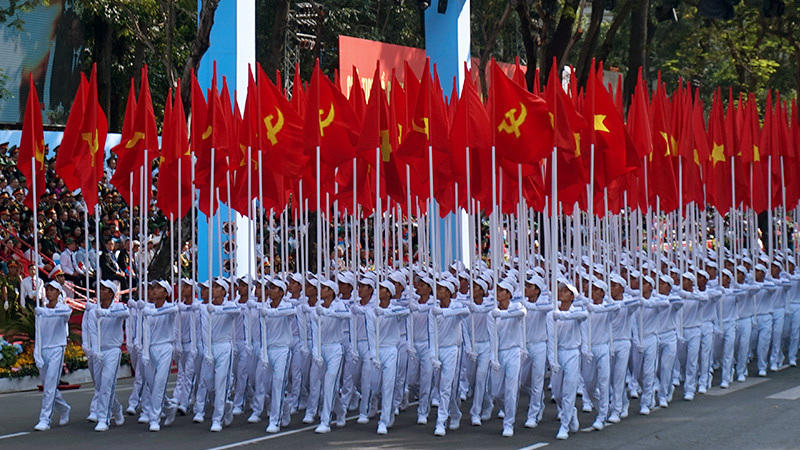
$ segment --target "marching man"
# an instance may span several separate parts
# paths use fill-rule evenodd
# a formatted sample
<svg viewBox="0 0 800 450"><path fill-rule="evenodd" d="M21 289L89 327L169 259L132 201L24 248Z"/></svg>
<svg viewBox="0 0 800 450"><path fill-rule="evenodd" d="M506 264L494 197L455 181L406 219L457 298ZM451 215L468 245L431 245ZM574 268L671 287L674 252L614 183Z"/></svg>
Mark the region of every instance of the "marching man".
<svg viewBox="0 0 800 450"><path fill-rule="evenodd" d="M84 338L91 341L95 358L95 364L100 366L94 388L98 398L97 407L97 424L94 430L100 432L107 431L109 422L112 417L118 427L124 424L124 418L121 404L116 397L115 392L117 377L121 355L122 335L122 324L129 314L127 306L114 301L118 289L116 283L110 280L101 280L100 285L100 304L93 310L96 317L96 323L95 334Z"/></svg>
<svg viewBox="0 0 800 450"><path fill-rule="evenodd" d="M36 335L34 354L35 363L39 369L43 387L42 405L38 422L34 428L37 432L49 430L54 409L60 412L59 426L68 424L70 407L57 389L61 373L66 343L68 321L72 311L63 301L63 293L60 283L51 280L45 287L46 306L35 307L36 321Z"/></svg>

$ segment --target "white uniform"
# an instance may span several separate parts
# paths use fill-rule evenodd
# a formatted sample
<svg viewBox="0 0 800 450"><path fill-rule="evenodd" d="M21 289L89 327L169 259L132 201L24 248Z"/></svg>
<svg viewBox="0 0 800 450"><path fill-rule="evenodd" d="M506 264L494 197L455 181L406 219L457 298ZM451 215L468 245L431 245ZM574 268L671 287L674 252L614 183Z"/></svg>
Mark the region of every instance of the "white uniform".
<svg viewBox="0 0 800 450"><path fill-rule="evenodd" d="M736 339L736 324L737 320L736 297L745 294L744 289L736 289L720 287L719 289L710 293L710 297L719 296L717 304L720 329L722 340L721 352L719 356L721 371L721 386L727 387L733 379L733 370L734 350Z"/></svg>
<svg viewBox="0 0 800 450"><path fill-rule="evenodd" d="M205 342L204 349L204 366L203 370L204 386L203 393L199 388L195 406L195 413L203 413L205 406L206 392L214 398L213 406L212 427L216 424L222 424L223 419L227 422L231 420L232 404L228 399L232 382L232 368L234 337L233 325L236 316L240 314L240 309L236 304L226 299L221 305L207 304L200 307L207 312L201 315L202 325L202 335ZM209 347L208 343L209 339L211 343Z"/></svg>
<svg viewBox="0 0 800 450"><path fill-rule="evenodd" d="M431 402L430 398L433 376L432 354L429 346L430 342L428 323L430 311L434 300L430 299L425 303L420 304L416 301L410 302L409 307L411 311L411 325L413 329L410 333L409 340L414 339L410 344L411 352L409 362L409 386L418 392L418 406L417 410L418 422L427 422Z"/></svg>
<svg viewBox="0 0 800 450"><path fill-rule="evenodd" d="M613 415L618 420L623 414L623 409L627 410L627 398L625 390L625 378L630 356L632 332L631 322L637 309L640 305L638 299L623 295L623 299L614 302L621 305L619 309L610 313L612 334L612 344L610 358L610 392L609 396L610 400L609 417Z"/></svg>
<svg viewBox="0 0 800 450"><path fill-rule="evenodd" d="M524 301L523 304L527 311L525 321L526 350L528 354L528 363L525 372L530 371L529 385L530 393L530 399L527 414L527 424L531 427L537 424L541 420L545 406L543 399L545 373L547 353L547 327L546 320L548 314L553 308L549 294L541 293L536 302ZM527 384L523 380L523 385Z"/></svg>
<svg viewBox="0 0 800 450"><path fill-rule="evenodd" d="M373 402L372 397L377 394L377 381L375 372L370 358L366 316L370 314L375 305L374 296L363 306L359 300L350 306L351 316L351 339L355 338L356 344L350 356L356 369L353 378L354 386L358 387L361 396L359 408L359 419L363 422L375 413L369 409ZM347 405L348 398L343 396L343 404Z"/></svg>
<svg viewBox="0 0 800 450"><path fill-rule="evenodd" d="M766 375L770 344L772 337L772 326L773 318L772 313L774 296L783 296L783 291L775 283L772 279L765 279L764 283L756 283L760 288L756 293L754 297L757 329L756 346L757 367L760 375Z"/></svg>
<svg viewBox="0 0 800 450"><path fill-rule="evenodd" d="M97 331L97 327L96 316L94 311L97 307L96 303L86 301L85 308L81 323L81 335L86 337L96 335ZM96 384L100 377L100 364L96 364L97 359L96 350L92 345L91 339L82 339L81 346L87 358L87 363L92 382ZM95 390L91 399L89 409L90 413L87 421L98 421L98 409L99 391Z"/></svg>
<svg viewBox="0 0 800 450"><path fill-rule="evenodd" d="M690 292L684 290L678 291L684 301L683 312L683 337L686 342L686 358L684 366L685 370L684 395L686 399L692 399L696 393L698 378L698 367L700 354L702 315L701 311L705 304L709 301L707 292L701 292L696 289Z"/></svg>
<svg viewBox="0 0 800 450"><path fill-rule="evenodd" d="M257 334L260 339L260 367L267 367L267 376L271 382L271 388L269 418L269 427L278 427L282 422L288 425L290 409L289 405L284 402L285 392L292 355L291 351L294 341L292 330L292 323L296 317L296 310L292 303L283 299L274 309L270 304L264 304L260 309L260 330ZM268 384L259 380L255 395L257 404L263 404L264 400L263 388Z"/></svg>
<svg viewBox="0 0 800 450"><path fill-rule="evenodd" d="M659 337L662 321L667 319L661 317L669 306L669 298L652 292L650 298L641 298L641 306L632 323L632 336L634 348L634 369L635 375L640 377L640 383L642 390L640 412L648 413L655 405L655 391L658 378L657 372L660 344ZM626 410L622 409L620 417L625 417ZM627 399L623 402L628 404Z"/></svg>
<svg viewBox="0 0 800 450"><path fill-rule="evenodd" d="M198 353L198 344L201 337L200 320L200 310L201 304L194 300L192 304L178 303L178 315L176 321L177 339L179 351L177 355L177 382L173 394L173 401L181 411L188 410L192 392L194 388L197 371L200 362L197 357Z"/></svg>
<svg viewBox="0 0 800 450"><path fill-rule="evenodd" d="M798 348L800 344L800 275L792 275L791 278L793 284L788 294L789 311L787 319L789 320L789 340L788 357L790 365L796 365L797 359Z"/></svg>
<svg viewBox="0 0 800 450"><path fill-rule="evenodd" d="M252 366L250 363L253 351L251 336L251 330L249 316L250 310L245 302L236 301L235 303L240 310L239 314L235 316L234 329L235 354L233 362L233 374L234 396L233 398L234 414L239 415L245 407L245 400L248 392L249 380L253 377L250 370Z"/></svg>
<svg viewBox="0 0 800 450"><path fill-rule="evenodd" d="M779 286L776 292L772 297L772 341L769 362L770 360L770 370L776 371L783 362L783 355L781 351L785 317L787 309L787 298L793 285L792 281L782 275L781 278L774 282Z"/></svg>
<svg viewBox="0 0 800 450"><path fill-rule="evenodd" d="M605 297L602 304L594 304L587 301L585 307L589 312L589 318L581 324L582 344L581 351L583 355L582 375L586 386L586 391L592 402L597 407L598 413L594 424L604 424L608 417L609 403L610 363L610 344L612 340L612 321L611 313L620 309L620 304Z"/></svg>
<svg viewBox="0 0 800 450"><path fill-rule="evenodd" d="M173 358L175 342L175 318L178 309L176 304L168 303L157 309L152 303L148 303L142 311L144 317L143 324L143 347L142 357L145 369L145 379L151 392L149 402L143 404L143 415L149 419L151 427L160 425L162 409L167 405L168 409L173 408L166 395L167 383Z"/></svg>
<svg viewBox="0 0 800 450"><path fill-rule="evenodd" d="M519 380L521 364L521 354L524 343L524 333L526 309L520 302L512 302L506 310L495 310L489 319L490 342L497 341L499 372L493 372L492 381L496 398L504 414L503 423L504 433L513 433L519 390Z"/></svg>
<svg viewBox="0 0 800 450"><path fill-rule="evenodd" d="M394 420L395 397L397 394L395 390L398 370L398 355L400 343L406 339L400 329L405 329L405 319L409 313L408 308L398 305L390 305L387 309L377 305L365 315L368 340L369 344L369 356L380 377L381 409L379 424L390 428Z"/></svg>
<svg viewBox="0 0 800 450"><path fill-rule="evenodd" d="M754 298L760 287L754 283L739 284L739 288L743 290L736 295L737 316L738 318L737 324L736 365L737 381L745 381L748 372L747 365L750 354L750 345L755 311Z"/></svg>
<svg viewBox="0 0 800 450"><path fill-rule="evenodd" d="M38 337L35 348L34 358L38 368L43 387L42 404L38 423L49 427L54 408L58 410L61 415L61 424L66 423L70 408L57 389L62 368L67 334L67 323L71 314L71 309L63 303L58 303L55 308L39 307L35 309Z"/></svg>
<svg viewBox="0 0 800 450"><path fill-rule="evenodd" d="M668 298L670 304L660 309L659 313L661 316L658 339L659 355L659 384L658 395L659 405L667 405L672 395L673 387L672 382L673 372L677 351L677 330L679 326L680 315L680 311L684 304L681 298L671 294Z"/></svg>
<svg viewBox="0 0 800 450"><path fill-rule="evenodd" d="M309 355L307 322L301 306L308 302L304 299L295 299L289 298L287 299L296 309L296 316L292 323L293 340L289 379L290 389L288 390L286 402L290 408L290 413L294 413L301 408L300 402L302 391L305 387L305 394L307 398L308 379Z"/></svg>
<svg viewBox="0 0 800 450"><path fill-rule="evenodd" d="M129 352L132 367L134 374L134 380L131 393L128 400L128 407L127 412L130 414L135 414L137 409L145 402L148 395L144 385L144 373L145 371L142 357L142 315L141 310L145 305L145 301L141 301L128 300L129 316L126 322L126 346Z"/></svg>
<svg viewBox="0 0 800 450"><path fill-rule="evenodd" d="M439 403L437 419L437 427L445 427L449 417L451 430L459 427L461 417L460 406L460 399L457 391L458 387L460 371L461 350L463 341L462 332L462 326L463 318L468 316L469 312L466 307L455 302L451 302L450 306L446 308L441 308L441 314L436 314L433 310L429 316L429 327L430 347L435 356L436 341L438 337L438 362L433 365L440 365L439 398Z"/></svg>
<svg viewBox="0 0 800 450"><path fill-rule="evenodd" d="M317 308L311 309L310 320L312 351L314 362L318 374L316 378L312 375L307 413L316 412L319 405L320 395L320 388L322 388L322 406L320 414L320 426L329 427L332 415L335 411L338 421L344 420L345 409L338 394L339 382L342 370L343 350L343 343L346 338L344 329L349 326L350 312L340 300L334 300L328 308L320 307L321 314L317 314Z"/></svg>
<svg viewBox="0 0 800 450"><path fill-rule="evenodd" d="M124 320L129 316L128 308L120 303L112 303L109 308L95 307L94 311L96 324L95 333L91 335L87 335L84 339L91 342L93 352L96 356L95 365L98 369L98 377L95 381L95 392L98 398L96 409L98 421L107 425L113 416L118 425L124 420L122 414L122 407L115 395L115 390L121 354L121 346L123 342L123 333L122 328Z"/></svg>
<svg viewBox="0 0 800 450"><path fill-rule="evenodd" d="M551 376L552 392L558 407L558 415L561 423L559 433L578 432L579 425L575 403L580 372L581 323L587 319L588 315L586 311L573 304L568 311L552 311L548 313L546 321L548 338L547 353L552 372Z"/></svg>
<svg viewBox="0 0 800 450"><path fill-rule="evenodd" d="M701 291L707 296L707 300L700 306L701 333L701 337L699 353L699 359L698 392L704 395L711 386L711 364L714 347L714 332L718 309L717 304L720 298L717 290L712 288L710 281L705 291Z"/></svg>
<svg viewBox="0 0 800 450"><path fill-rule="evenodd" d="M475 363L474 396L470 412L473 423L482 420L489 420L493 409L492 389L490 389L490 366L495 357L494 352L492 335L490 333L490 328L494 327L494 321L490 313L496 306L494 299L486 297L480 305L470 302L466 304L470 312L470 316L466 323L474 322L474 336L465 337L465 345L469 345L474 339L473 357L477 357Z"/></svg>

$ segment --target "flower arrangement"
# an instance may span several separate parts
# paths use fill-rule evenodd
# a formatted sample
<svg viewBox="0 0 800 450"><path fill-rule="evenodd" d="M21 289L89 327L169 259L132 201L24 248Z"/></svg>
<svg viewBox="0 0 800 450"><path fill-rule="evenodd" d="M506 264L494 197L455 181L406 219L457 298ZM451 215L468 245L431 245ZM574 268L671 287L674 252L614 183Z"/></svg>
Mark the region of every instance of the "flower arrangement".
<svg viewBox="0 0 800 450"><path fill-rule="evenodd" d="M9 343L0 335L0 368L11 368L16 364L19 358L19 355L23 353L23 348L20 342Z"/></svg>
<svg viewBox="0 0 800 450"><path fill-rule="evenodd" d="M14 353L14 359L13 363L4 365L0 363L0 378L19 378L29 376L39 376L39 371L35 364L33 356L33 345L8 344L3 339L1 352L4 356L6 351L6 346L10 347L16 352L18 348L21 353ZM64 359L64 373L70 373L82 369L88 368L88 360L80 344L73 342L69 342L65 348ZM130 360L128 354L124 352L121 361L121 365L130 364ZM5 355L0 361L1 362L9 360Z"/></svg>

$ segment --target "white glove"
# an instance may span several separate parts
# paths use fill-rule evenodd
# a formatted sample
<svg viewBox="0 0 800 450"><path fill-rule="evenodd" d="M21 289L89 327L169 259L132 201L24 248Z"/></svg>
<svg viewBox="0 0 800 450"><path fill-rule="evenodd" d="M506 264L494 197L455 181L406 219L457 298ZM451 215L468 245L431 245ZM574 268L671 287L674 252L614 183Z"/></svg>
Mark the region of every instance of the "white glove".
<svg viewBox="0 0 800 450"><path fill-rule="evenodd" d="M250 308L254 308L258 305L257 304L256 302L252 300L248 300L246 303L247 307Z"/></svg>
<svg viewBox="0 0 800 450"><path fill-rule="evenodd" d="M322 305L318 303L315 307L316 313L320 316L325 315L325 309Z"/></svg>
<svg viewBox="0 0 800 450"><path fill-rule="evenodd" d="M493 318L497 318L500 317L501 313L502 312L498 309L496 308L491 311L491 314Z"/></svg>
<svg viewBox="0 0 800 450"><path fill-rule="evenodd" d="M593 360L593 355L591 352L587 352L582 354L587 363L591 363Z"/></svg>
<svg viewBox="0 0 800 450"><path fill-rule="evenodd" d="M416 361L418 360L417 353L413 348L409 350L408 355L409 359Z"/></svg>
<svg viewBox="0 0 800 450"><path fill-rule="evenodd" d="M526 360L530 359L530 355L527 350L522 350L521 353L521 360Z"/></svg>
<svg viewBox="0 0 800 450"><path fill-rule="evenodd" d="M443 313L442 309L438 306L433 306L431 310L436 315L442 315Z"/></svg>
<svg viewBox="0 0 800 450"><path fill-rule="evenodd" d="M204 356L204 360L208 365L213 367L214 363L213 355L207 354Z"/></svg>
<svg viewBox="0 0 800 450"><path fill-rule="evenodd" d="M131 309L136 307L137 305L136 301L132 300L134 299L129 299L127 302L127 307Z"/></svg>
<svg viewBox="0 0 800 450"><path fill-rule="evenodd" d="M95 309L97 316L100 317L108 316L109 312L109 310L101 307L99 307Z"/></svg>
<svg viewBox="0 0 800 450"><path fill-rule="evenodd" d="M259 358L260 362L260 363L265 370L267 370L269 367L269 363L268 359L263 358Z"/></svg>
<svg viewBox="0 0 800 450"><path fill-rule="evenodd" d="M143 363L145 366L149 366L150 365L150 361L149 357L143 357Z"/></svg>
<svg viewBox="0 0 800 450"><path fill-rule="evenodd" d="M468 302L470 303L467 303L468 308L470 312L475 312L477 308L476 309L476 305L472 302Z"/></svg>
<svg viewBox="0 0 800 450"><path fill-rule="evenodd" d="M137 300L137 306L139 309L143 309L146 305L146 302L143 300Z"/></svg>
<svg viewBox="0 0 800 450"><path fill-rule="evenodd" d="M498 372L500 371L501 367L499 363L500 362L494 361L491 362L491 367L493 371Z"/></svg>
<svg viewBox="0 0 800 450"><path fill-rule="evenodd" d="M321 357L315 357L314 360L315 365L317 365L317 367L322 368L324 364L324 359Z"/></svg>
<svg viewBox="0 0 800 450"><path fill-rule="evenodd" d="M215 307L212 303L208 303L206 307L209 314L216 312L215 311Z"/></svg>
<svg viewBox="0 0 800 450"><path fill-rule="evenodd" d="M8 301L5 301L4 304L4 310L8 310L9 309L9 305Z"/></svg>
<svg viewBox="0 0 800 450"><path fill-rule="evenodd" d="M35 361L36 366L40 369L44 367L44 363L43 359L39 358L36 358Z"/></svg>
<svg viewBox="0 0 800 450"><path fill-rule="evenodd" d="M380 316L384 315L385 311L383 307L377 306L378 307L374 308L374 312L376 316Z"/></svg>
<svg viewBox="0 0 800 450"><path fill-rule="evenodd" d="M560 372L561 371L561 367L560 364L551 364L551 372L554 374L556 374Z"/></svg>
<svg viewBox="0 0 800 450"><path fill-rule="evenodd" d="M644 347L641 345L637 345L636 349L639 354L640 352L640 354L644 352Z"/></svg>
<svg viewBox="0 0 800 450"><path fill-rule="evenodd" d="M419 311L419 305L415 302L410 302L409 305L409 310L413 312L415 312Z"/></svg>
<svg viewBox="0 0 800 450"><path fill-rule="evenodd" d="M477 362L478 356L476 352L470 352L466 354L472 362Z"/></svg>
<svg viewBox="0 0 800 450"><path fill-rule="evenodd" d="M375 370L379 371L383 368L382 367L381 361L380 361L377 359L372 359L371 361L372 365Z"/></svg>
<svg viewBox="0 0 800 450"><path fill-rule="evenodd" d="M434 370L440 370L442 366L442 364L440 360L434 359L432 361L432 366Z"/></svg>

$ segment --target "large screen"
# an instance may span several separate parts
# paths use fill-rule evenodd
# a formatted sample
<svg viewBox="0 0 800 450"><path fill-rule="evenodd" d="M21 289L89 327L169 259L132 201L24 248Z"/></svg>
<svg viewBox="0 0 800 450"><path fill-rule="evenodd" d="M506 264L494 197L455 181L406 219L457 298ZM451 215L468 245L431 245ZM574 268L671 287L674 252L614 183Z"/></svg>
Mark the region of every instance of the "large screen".
<svg viewBox="0 0 800 450"><path fill-rule="evenodd" d="M73 6L74 0L50 0L28 11L19 12L0 25L0 72L4 91L0 103L0 123L17 124L22 122L29 89L29 74L33 74L34 84L38 94L44 125L55 125L64 124L79 83L82 64L86 58L83 26ZM9 0L0 0L0 7L9 8ZM13 22L19 18L19 26Z"/></svg>

